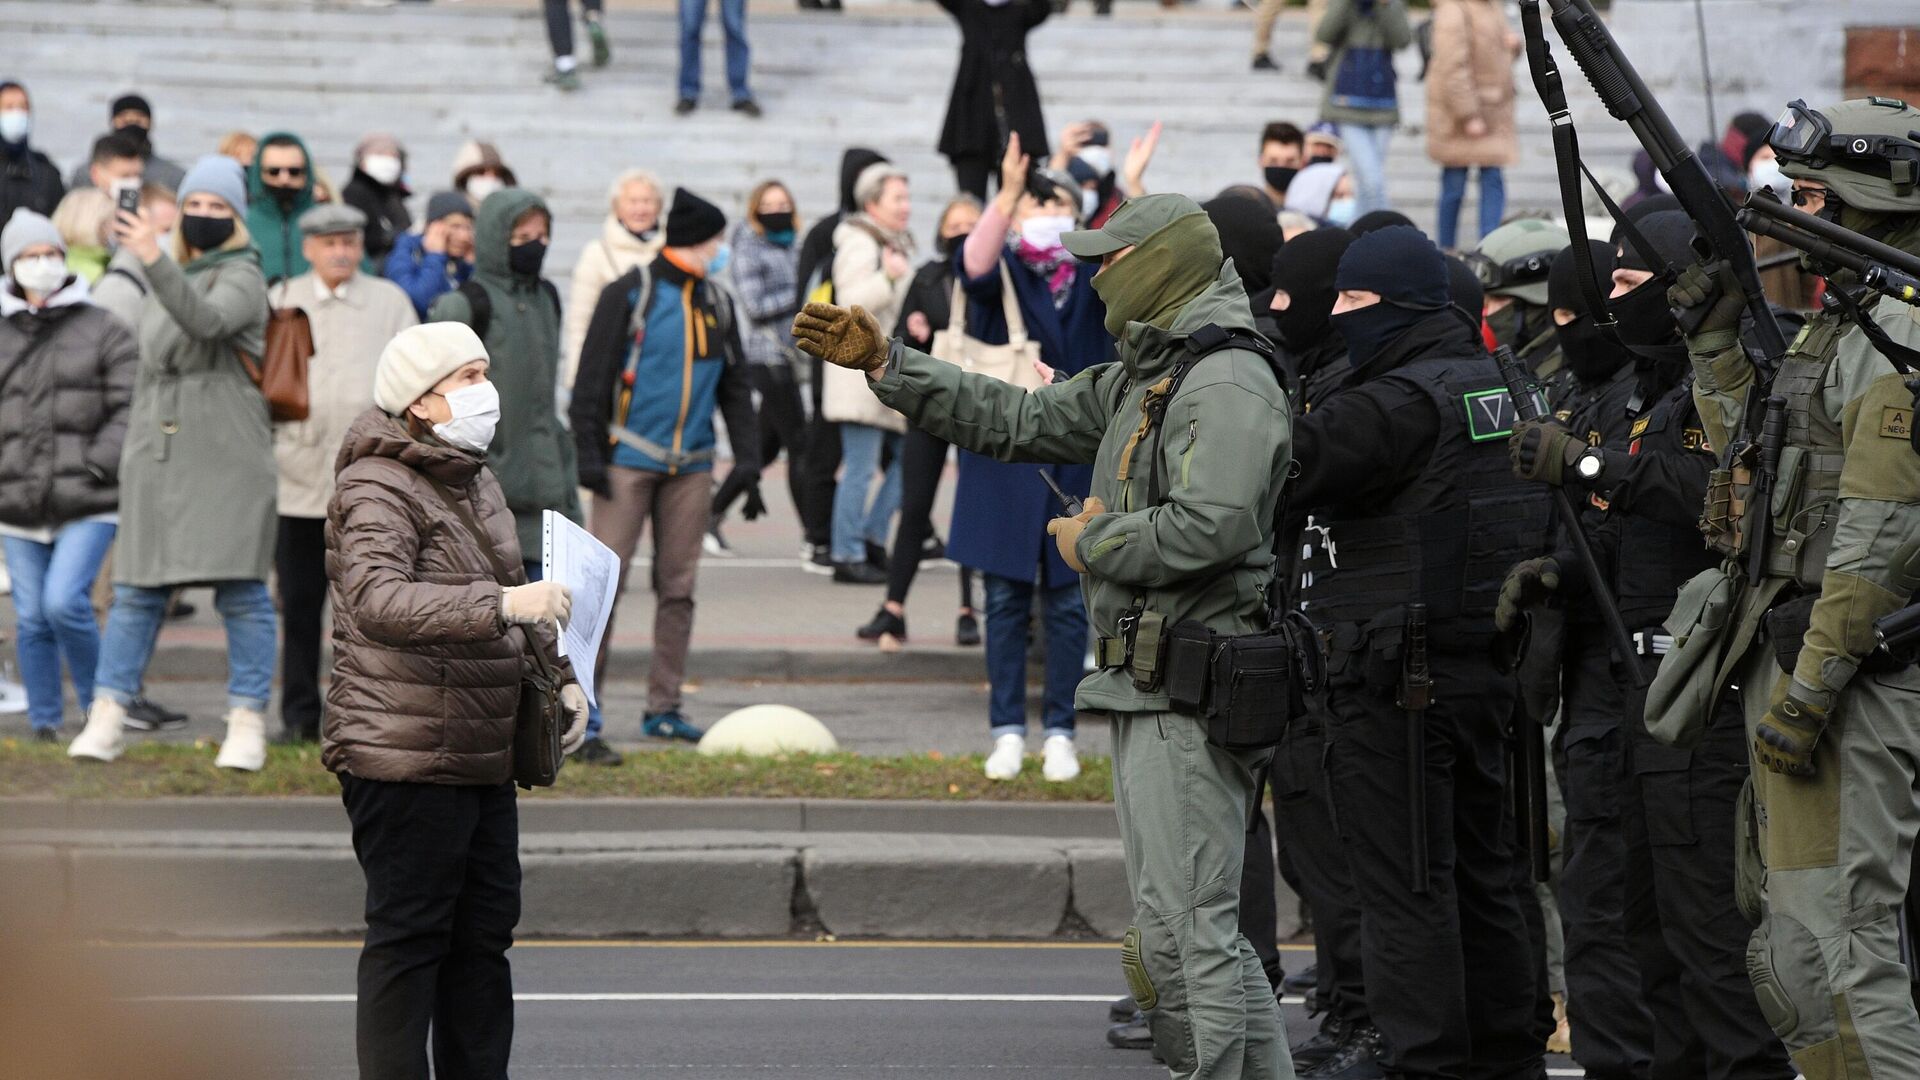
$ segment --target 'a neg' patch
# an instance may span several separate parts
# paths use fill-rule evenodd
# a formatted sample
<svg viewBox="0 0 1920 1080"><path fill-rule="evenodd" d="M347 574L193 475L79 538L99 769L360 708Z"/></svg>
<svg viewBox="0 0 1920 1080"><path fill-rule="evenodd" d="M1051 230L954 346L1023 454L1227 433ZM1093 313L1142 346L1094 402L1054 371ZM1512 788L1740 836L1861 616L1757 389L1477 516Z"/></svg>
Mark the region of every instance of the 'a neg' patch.
<svg viewBox="0 0 1920 1080"><path fill-rule="evenodd" d="M1878 432L1881 437L1905 439L1911 438L1913 411L1910 407L1888 406L1883 408L1882 422Z"/></svg>
<svg viewBox="0 0 1920 1080"><path fill-rule="evenodd" d="M1509 391L1503 388L1498 388L1463 394L1463 403L1468 414L1470 438L1475 442L1509 437L1518 418Z"/></svg>

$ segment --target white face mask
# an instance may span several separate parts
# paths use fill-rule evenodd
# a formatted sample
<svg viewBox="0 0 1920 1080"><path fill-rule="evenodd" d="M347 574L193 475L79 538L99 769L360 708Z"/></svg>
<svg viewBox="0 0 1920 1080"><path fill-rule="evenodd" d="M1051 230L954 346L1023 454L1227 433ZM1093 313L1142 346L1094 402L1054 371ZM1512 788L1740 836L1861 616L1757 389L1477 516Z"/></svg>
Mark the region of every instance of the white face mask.
<svg viewBox="0 0 1920 1080"><path fill-rule="evenodd" d="M1079 150L1076 156L1098 174L1104 176L1113 170L1111 150L1107 147L1099 145L1090 145Z"/></svg>
<svg viewBox="0 0 1920 1080"><path fill-rule="evenodd" d="M466 186L466 191L471 200L477 205L485 200L489 196L505 187L504 182L498 178L488 175L476 175L469 179Z"/></svg>
<svg viewBox="0 0 1920 1080"><path fill-rule="evenodd" d="M29 292L45 295L54 293L65 283L68 273L64 260L56 255L21 258L14 263L12 270L13 280L23 289Z"/></svg>
<svg viewBox="0 0 1920 1080"><path fill-rule="evenodd" d="M1074 219L1068 214L1036 216L1028 219L1020 225L1021 236L1030 247L1044 250L1060 247L1062 234L1075 228Z"/></svg>
<svg viewBox="0 0 1920 1080"><path fill-rule="evenodd" d="M382 185L391 186L399 180L403 171L403 164L397 156L385 154L367 154L361 161L360 168L366 175ZM473 187L473 181L469 182L469 189Z"/></svg>
<svg viewBox="0 0 1920 1080"><path fill-rule="evenodd" d="M1757 192L1770 189L1783 202L1789 202L1791 193L1791 179L1784 175L1777 159L1769 159L1753 161L1748 177L1748 185L1751 192Z"/></svg>
<svg viewBox="0 0 1920 1080"><path fill-rule="evenodd" d="M32 126L31 113L25 110L0 110L0 140L16 144L25 142L31 132Z"/></svg>
<svg viewBox="0 0 1920 1080"><path fill-rule="evenodd" d="M488 380L477 384L462 387L444 395L451 412L451 420L433 425L434 434L450 445L477 453L484 453L490 445L501 414L500 399L497 388Z"/></svg>

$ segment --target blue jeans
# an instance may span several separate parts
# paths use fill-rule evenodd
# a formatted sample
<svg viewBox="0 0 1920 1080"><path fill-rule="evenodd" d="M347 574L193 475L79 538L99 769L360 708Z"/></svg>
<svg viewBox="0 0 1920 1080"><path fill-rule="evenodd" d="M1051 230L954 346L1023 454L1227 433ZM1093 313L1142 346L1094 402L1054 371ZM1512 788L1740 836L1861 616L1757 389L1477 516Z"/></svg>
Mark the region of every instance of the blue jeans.
<svg viewBox="0 0 1920 1080"><path fill-rule="evenodd" d="M1029 620L1036 591L1041 592L1045 651L1043 719L1045 735L1073 735L1075 728L1074 692L1084 676L1089 630L1083 601L1077 584L1042 591L1032 583L985 574L986 617L985 656L990 685L990 724L993 736L1027 731L1027 656L1029 641Z"/></svg>
<svg viewBox="0 0 1920 1080"><path fill-rule="evenodd" d="M865 542L886 547L890 522L901 503L901 435L854 422L838 424L841 435L843 470L833 500L831 535L831 558L842 563L865 561ZM868 496L874 475L879 472L883 452L891 452L892 462L883 475L879 490L869 503Z"/></svg>
<svg viewBox="0 0 1920 1080"><path fill-rule="evenodd" d="M1436 243L1443 250L1456 248L1459 214L1464 201L1469 169L1465 167L1446 167L1441 170ZM1476 242L1498 227L1503 216L1506 202L1503 171L1498 167L1480 167L1479 172L1478 234Z"/></svg>
<svg viewBox="0 0 1920 1080"><path fill-rule="evenodd" d="M28 698L28 719L35 731L59 728L63 717L62 662L72 682L83 714L91 705L100 646L100 634L89 592L116 534L116 525L105 522L76 522L59 529L51 544L10 537L0 539L12 583L12 596L17 618L17 657Z"/></svg>
<svg viewBox="0 0 1920 1080"><path fill-rule="evenodd" d="M264 713L271 695L277 644L277 617L272 599L264 581L242 580L215 582L215 604L226 628L229 671L227 708L247 708ZM114 602L107 621L96 678L98 694L125 705L139 696L172 591L170 587L115 586Z"/></svg>
<svg viewBox="0 0 1920 1080"><path fill-rule="evenodd" d="M1338 126L1355 182L1356 216L1389 208L1386 186L1386 156L1393 129L1390 125L1362 125L1342 123Z"/></svg>
<svg viewBox="0 0 1920 1080"><path fill-rule="evenodd" d="M746 0L718 0L724 32L728 82L733 102L738 103L753 98L748 83L750 52L746 31ZM678 83L679 97L697 101L701 87L701 38L705 23L709 0L679 0L680 64Z"/></svg>

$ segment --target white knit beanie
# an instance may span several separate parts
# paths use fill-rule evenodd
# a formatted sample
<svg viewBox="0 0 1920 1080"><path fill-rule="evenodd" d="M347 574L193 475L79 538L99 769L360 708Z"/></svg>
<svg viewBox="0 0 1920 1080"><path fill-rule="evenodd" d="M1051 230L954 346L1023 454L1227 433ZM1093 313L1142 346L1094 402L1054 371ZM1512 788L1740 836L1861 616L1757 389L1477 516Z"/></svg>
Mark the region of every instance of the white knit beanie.
<svg viewBox="0 0 1920 1080"><path fill-rule="evenodd" d="M457 322L432 322L411 327L397 334L383 349L375 374L374 402L388 414L398 416L445 377L472 361L489 359L482 341L468 325Z"/></svg>

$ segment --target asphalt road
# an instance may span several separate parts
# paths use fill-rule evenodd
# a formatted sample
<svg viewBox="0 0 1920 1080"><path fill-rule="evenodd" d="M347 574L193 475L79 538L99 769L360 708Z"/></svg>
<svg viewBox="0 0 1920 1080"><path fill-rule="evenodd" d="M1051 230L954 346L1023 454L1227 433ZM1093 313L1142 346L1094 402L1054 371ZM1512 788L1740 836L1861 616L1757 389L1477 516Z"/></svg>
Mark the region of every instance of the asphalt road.
<svg viewBox="0 0 1920 1080"><path fill-rule="evenodd" d="M558 942L521 944L512 952L517 996L515 1077L671 1077L680 1080L732 1080L746 1076L888 1080L1003 1074L1034 1077L1165 1077L1146 1052L1113 1050L1104 1044L1107 1002L1125 991L1111 944L1014 944ZM357 946L350 943L280 943L268 945L99 946L93 951L115 974L123 993L144 1000L134 1007L187 1029L208 1018L274 1066L262 1076L353 1078L353 976ZM1295 1003L1285 1009L1294 1040L1310 1032L1305 1012ZM1288 966L1308 962L1297 946L1287 953ZM1551 1076L1582 1075L1557 1060Z"/></svg>

